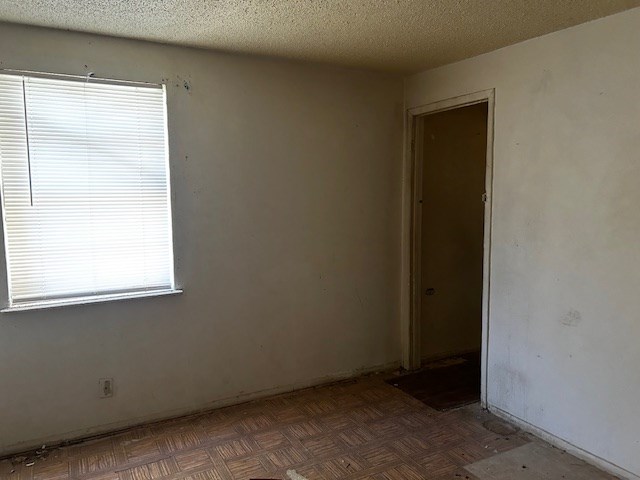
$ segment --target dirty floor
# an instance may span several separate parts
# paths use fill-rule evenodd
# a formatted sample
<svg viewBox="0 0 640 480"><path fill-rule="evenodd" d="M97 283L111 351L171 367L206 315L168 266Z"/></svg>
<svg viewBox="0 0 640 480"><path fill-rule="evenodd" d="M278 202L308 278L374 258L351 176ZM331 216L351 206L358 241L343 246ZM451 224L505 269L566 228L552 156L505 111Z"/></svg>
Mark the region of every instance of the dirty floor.
<svg viewBox="0 0 640 480"><path fill-rule="evenodd" d="M444 412L436 411L375 376L275 397L195 416L153 424L96 440L50 451L30 459L0 460L0 479L43 479L140 480L144 479L203 480L287 479L287 470L293 470L307 479L439 480L525 478L564 478L559 476L534 476L546 457L556 461L559 454L568 465L565 478L611 478L569 455L548 447L532 437L516 432L481 409L478 404ZM505 468L514 469L520 474L525 470L528 476L503 475ZM597 476L570 476L589 472ZM530 457L533 462L530 469L526 464ZM500 461L505 455L507 461L501 466Z"/></svg>
<svg viewBox="0 0 640 480"><path fill-rule="evenodd" d="M419 371L388 380L389 383L421 401L430 407L443 411L477 402L480 400L480 379L481 375L480 360L480 352L448 358L444 360L430 363L426 365Z"/></svg>

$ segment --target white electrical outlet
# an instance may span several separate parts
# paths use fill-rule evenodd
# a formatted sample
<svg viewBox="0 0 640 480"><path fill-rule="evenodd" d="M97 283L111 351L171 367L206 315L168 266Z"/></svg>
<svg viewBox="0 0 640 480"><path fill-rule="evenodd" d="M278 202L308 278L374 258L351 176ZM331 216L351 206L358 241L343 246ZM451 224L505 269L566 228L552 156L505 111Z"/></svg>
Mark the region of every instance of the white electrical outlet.
<svg viewBox="0 0 640 480"><path fill-rule="evenodd" d="M114 389L113 384L113 378L99 378L99 384L100 388L99 395L100 398L105 398L112 397Z"/></svg>

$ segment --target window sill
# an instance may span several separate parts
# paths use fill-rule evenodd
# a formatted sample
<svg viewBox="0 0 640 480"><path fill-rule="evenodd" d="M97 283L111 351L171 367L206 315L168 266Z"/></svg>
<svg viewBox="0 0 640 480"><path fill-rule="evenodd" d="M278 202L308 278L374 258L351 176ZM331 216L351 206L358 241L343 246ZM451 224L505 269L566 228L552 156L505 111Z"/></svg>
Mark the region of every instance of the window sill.
<svg viewBox="0 0 640 480"><path fill-rule="evenodd" d="M106 294L91 296L76 297L72 298L27 302L5 308L0 311L2 313L7 313L25 311L38 310L75 305L83 305L95 303L111 302L112 301L161 296L181 294L183 291L179 289L168 289L166 290L160 290L141 292L135 292L111 294Z"/></svg>

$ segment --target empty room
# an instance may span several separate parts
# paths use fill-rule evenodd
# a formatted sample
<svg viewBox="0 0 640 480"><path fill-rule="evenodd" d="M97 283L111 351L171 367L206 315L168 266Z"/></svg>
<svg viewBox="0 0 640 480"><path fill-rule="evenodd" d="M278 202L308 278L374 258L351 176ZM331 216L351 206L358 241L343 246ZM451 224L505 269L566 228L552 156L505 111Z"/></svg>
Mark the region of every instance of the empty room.
<svg viewBox="0 0 640 480"><path fill-rule="evenodd" d="M477 1L467 0L0 0L0 480L31 480L640 480L640 188L640 0Z"/></svg>

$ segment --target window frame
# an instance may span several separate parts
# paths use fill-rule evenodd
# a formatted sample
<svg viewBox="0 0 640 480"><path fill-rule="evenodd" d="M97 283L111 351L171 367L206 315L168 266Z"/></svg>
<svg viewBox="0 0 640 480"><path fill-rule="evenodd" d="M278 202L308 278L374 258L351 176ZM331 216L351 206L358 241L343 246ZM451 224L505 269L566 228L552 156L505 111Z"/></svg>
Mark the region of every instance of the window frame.
<svg viewBox="0 0 640 480"><path fill-rule="evenodd" d="M0 207L2 219L1 223L3 248L2 257L5 267L6 276L0 282L0 288L4 287L2 296L6 295L6 299L1 303L6 306L0 309L0 313L4 313L46 309L66 306L83 305L132 299L175 295L183 293L182 288L176 287L175 270L175 248L173 224L173 200L171 180L171 169L169 145L167 94L166 84L103 78L96 78L93 73L89 73L85 76L80 75L49 73L28 70L0 69L0 74L5 75L23 76L63 80L84 81L101 84L130 86L162 89L162 94L165 154L165 160L169 239L170 287L151 290L127 290L89 294L77 294L79 295L36 300L16 303L12 301L10 262L8 248L8 234L4 198L5 194L3 183L0 177ZM0 176L2 164L0 159Z"/></svg>

